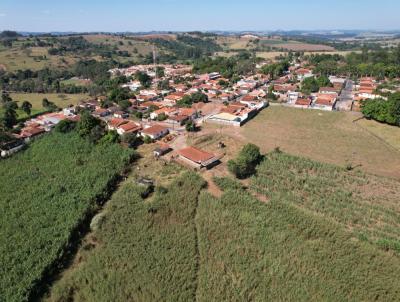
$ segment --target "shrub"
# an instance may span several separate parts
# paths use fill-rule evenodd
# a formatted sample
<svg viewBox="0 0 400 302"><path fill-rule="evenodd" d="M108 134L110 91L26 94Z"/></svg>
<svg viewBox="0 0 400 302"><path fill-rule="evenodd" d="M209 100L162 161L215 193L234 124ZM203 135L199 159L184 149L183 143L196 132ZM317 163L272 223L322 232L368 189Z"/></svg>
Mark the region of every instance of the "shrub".
<svg viewBox="0 0 400 302"><path fill-rule="evenodd" d="M73 131L75 128L77 123L73 121L66 119L61 121L56 125L55 130L56 132L65 133L67 133Z"/></svg>
<svg viewBox="0 0 400 302"><path fill-rule="evenodd" d="M248 144L243 147L238 156L235 160L228 161L228 168L230 172L234 174L237 178L241 179L246 178L250 176L255 173L255 168L259 163L262 157L260 151L259 147L253 144Z"/></svg>

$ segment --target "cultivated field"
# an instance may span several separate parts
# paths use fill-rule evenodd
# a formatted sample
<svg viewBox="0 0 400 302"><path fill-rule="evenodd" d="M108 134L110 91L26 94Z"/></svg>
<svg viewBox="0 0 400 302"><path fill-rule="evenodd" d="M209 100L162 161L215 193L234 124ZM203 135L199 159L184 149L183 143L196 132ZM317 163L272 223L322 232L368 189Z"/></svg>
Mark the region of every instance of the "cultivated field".
<svg viewBox="0 0 400 302"><path fill-rule="evenodd" d="M98 207L97 202L104 201L124 168L129 164L132 152L115 144L94 145L79 137L76 133L62 134L48 134L32 143L27 150L19 153L11 158L0 161L0 230L0 301L22 301L33 300L53 271L58 269L59 261L65 253L70 252L78 234L82 229L82 222Z"/></svg>
<svg viewBox="0 0 400 302"><path fill-rule="evenodd" d="M400 256L400 185L399 181L347 170L346 169L276 152L267 155L266 160L257 168L257 175L251 179L251 187L259 193L265 195L268 200L286 201L330 219L341 225L352 233L355 238L362 241L366 241L384 250L389 250L395 252Z"/></svg>
<svg viewBox="0 0 400 302"><path fill-rule="evenodd" d="M92 234L91 243L83 247L80 253L81 263L75 268L66 273L53 289L49 301L193 301L196 294L198 261L197 235L194 218L196 214L198 193L204 185L204 181L196 174L190 173L178 178L169 186L162 190L158 190L150 200L142 200L141 191L134 183L127 181L111 199L96 232Z"/></svg>
<svg viewBox="0 0 400 302"><path fill-rule="evenodd" d="M215 198L202 190L204 183L194 172L179 176L168 186L156 189L154 194L145 200L141 196L142 190L135 185L134 178L129 178L117 191L97 221L94 232L86 239L75 260L73 267L64 273L52 289L46 301L160 301L311 301L395 301L399 299L400 258L396 251L399 234L398 228L399 206L395 201L400 193L395 181L368 175L279 153L271 153L258 169L259 175L250 181L250 189L243 190L238 183L228 179L220 179L221 189L225 191L221 198ZM267 196L267 203L262 203L250 194L252 189ZM373 189L378 184L387 191L379 194ZM346 190L357 187L353 195Z"/></svg>
<svg viewBox="0 0 400 302"><path fill-rule="evenodd" d="M344 166L350 164L354 167L358 167L367 172L396 178L400 180L400 152L389 146L376 137L353 122L359 116L351 113L341 112L326 112L315 110L305 110L276 106L272 106L263 111L256 117L240 129L234 129L230 127L223 127L221 131L228 133L245 142L251 142L259 145L264 152L270 151L277 147L291 154L310 158L319 161ZM390 131L392 140L398 141L398 131ZM382 129L392 127L384 125L380 125ZM214 128L220 126L206 125ZM389 139L382 135L383 140Z"/></svg>

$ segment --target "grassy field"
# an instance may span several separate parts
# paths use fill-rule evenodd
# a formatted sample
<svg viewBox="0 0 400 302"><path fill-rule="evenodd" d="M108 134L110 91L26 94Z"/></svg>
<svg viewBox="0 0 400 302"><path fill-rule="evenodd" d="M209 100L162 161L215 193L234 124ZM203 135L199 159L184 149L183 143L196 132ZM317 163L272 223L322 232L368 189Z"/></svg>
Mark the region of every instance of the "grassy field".
<svg viewBox="0 0 400 302"><path fill-rule="evenodd" d="M57 261L70 249L71 238L85 218L98 208L97 203L106 198L118 175L130 161L132 152L117 145L94 145L83 139L74 133L63 135L52 132L32 143L27 150L7 159L0 161L0 205L1 209L0 222L0 301L26 301L33 298L43 284L43 279L57 267Z"/></svg>
<svg viewBox="0 0 400 302"><path fill-rule="evenodd" d="M277 147L291 154L306 157L323 162L336 164L342 166L349 164L356 166L367 172L396 178L400 180L400 153L384 143L378 138L352 122L358 117L350 113L340 112L326 112L315 110L306 110L273 106L264 110L256 117L240 129L232 129L232 127L225 127L222 131L234 134L239 140L258 144L265 153ZM395 141L398 131L390 131ZM383 128L393 128L389 126L379 125Z"/></svg>
<svg viewBox="0 0 400 302"><path fill-rule="evenodd" d="M47 54L48 47L35 47L27 48L30 50L22 50L19 46L8 49L4 49L4 48L0 50L0 63L5 67L7 71L12 71L28 69L34 70L38 70L42 69L46 67L57 68L64 68L73 65L78 59L72 56L51 56ZM44 55L47 58L43 58Z"/></svg>
<svg viewBox="0 0 400 302"><path fill-rule="evenodd" d="M42 106L42 102L43 98L46 98L50 101L55 103L59 108L64 108L71 104L76 105L80 101L85 100L89 100L90 96L87 94L61 94L51 93L47 94L31 93L11 93L10 95L12 99L18 103L20 106L24 100L29 101L32 105L32 109L39 110L45 110Z"/></svg>
<svg viewBox="0 0 400 302"><path fill-rule="evenodd" d="M357 121L357 124L363 128L367 131L383 140L383 141L391 146L396 149L400 151L400 127L392 126L385 124L384 124L371 120L362 119L362 120Z"/></svg>

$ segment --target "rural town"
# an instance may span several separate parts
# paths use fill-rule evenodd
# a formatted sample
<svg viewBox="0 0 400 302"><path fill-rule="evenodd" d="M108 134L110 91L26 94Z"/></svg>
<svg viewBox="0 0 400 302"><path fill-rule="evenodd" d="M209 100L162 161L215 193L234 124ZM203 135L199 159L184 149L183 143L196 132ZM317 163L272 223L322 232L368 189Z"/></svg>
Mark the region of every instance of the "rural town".
<svg viewBox="0 0 400 302"><path fill-rule="evenodd" d="M393 0L350 2L335 0L325 4L318 1L205 1L198 3L179 0L142 2L92 0L60 2L49 1L2 0L0 8L0 302L167 301L400 301L400 42L399 3Z"/></svg>

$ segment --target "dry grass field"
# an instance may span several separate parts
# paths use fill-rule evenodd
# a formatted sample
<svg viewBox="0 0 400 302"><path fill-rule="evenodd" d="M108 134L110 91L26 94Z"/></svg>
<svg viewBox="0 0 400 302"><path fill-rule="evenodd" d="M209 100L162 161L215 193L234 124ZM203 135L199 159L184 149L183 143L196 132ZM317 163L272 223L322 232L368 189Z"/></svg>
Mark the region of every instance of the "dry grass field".
<svg viewBox="0 0 400 302"><path fill-rule="evenodd" d="M306 110L274 106L264 110L252 120L239 129L232 127L207 124L204 127L206 131L217 133L223 133L243 143L250 142L258 145L266 153L278 147L287 153L312 159L317 161L339 165L343 167L349 164L369 173L400 179L400 152L388 144L399 141L397 129L383 125L379 125L380 138L353 122L359 116L351 113L341 112L326 112L314 110Z"/></svg>
<svg viewBox="0 0 400 302"><path fill-rule="evenodd" d="M305 110L280 107L271 107L260 113L256 118L240 129L240 133L244 138L257 144L265 151L278 147L289 153L314 159L318 161L336 164L343 166L350 163L354 166L361 165L361 169L371 173L400 178L400 153L382 142L379 138L359 127L352 121L358 117L350 113L338 112L325 112L313 110Z"/></svg>
<svg viewBox="0 0 400 302"><path fill-rule="evenodd" d="M378 138L380 138L382 141L400 152L400 128L395 126L391 126L386 124L384 124L371 120L361 119L363 120L356 121L358 125Z"/></svg>
<svg viewBox="0 0 400 302"><path fill-rule="evenodd" d="M82 100L86 100L90 99L90 96L86 94L61 94L51 93L47 94L31 93L12 93L10 95L15 102L16 100L20 106L24 100L29 101L32 105L33 110L39 110L43 109L42 102L43 98L47 98L49 101L53 102L58 106L62 108L67 106L71 104L75 105Z"/></svg>

